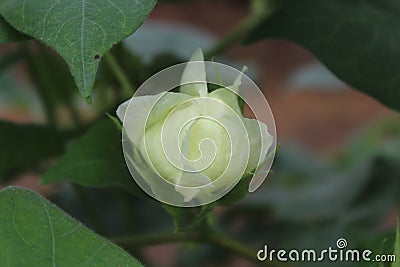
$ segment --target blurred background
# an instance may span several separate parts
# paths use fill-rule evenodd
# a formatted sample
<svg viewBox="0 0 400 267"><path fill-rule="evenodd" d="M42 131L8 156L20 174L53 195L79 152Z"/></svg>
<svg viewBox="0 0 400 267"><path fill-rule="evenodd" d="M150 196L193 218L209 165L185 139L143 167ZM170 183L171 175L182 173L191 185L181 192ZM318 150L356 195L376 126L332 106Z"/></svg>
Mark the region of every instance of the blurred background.
<svg viewBox="0 0 400 267"><path fill-rule="evenodd" d="M281 40L266 40L246 47L235 43L214 59L240 69L244 64L249 67L248 75L258 84L269 102L275 118L279 147L272 170L262 188L230 207L217 207L214 217L222 231L234 236L258 250L265 244L276 249L308 248L321 249L334 246L338 238L346 238L351 248L368 248L375 252L384 251L389 252L393 245L393 234L399 214L400 162L400 115L370 97L344 84L307 51L293 43ZM158 70L176 63L186 61L197 47L208 51L249 13L249 2L241 0L193 0L189 1L160 1L144 24L135 34L124 41L123 46L113 50L117 57L120 50L128 51L132 56L127 63L123 62L127 73L136 84ZM118 85L107 75L107 66L102 65L96 81L93 106L88 105L79 95L70 80L62 81L68 73L58 79L52 71L59 65L65 69L62 60L51 50L35 42L26 42L0 46L0 119L21 123L46 123L46 111L40 97L43 80L41 75L55 76L56 86L63 86L76 108L76 114L71 114L61 105L56 105L58 123L68 130L75 115L87 123L107 111L102 102L113 97L112 88ZM37 166L28 170L14 170L2 176L2 187L13 184L30 188L43 194L89 227L106 236L156 232L172 228L172 221L156 202L133 197L120 189L77 188L69 184L40 186L39 182L44 166ZM147 266L255 266L255 264L209 246L184 243L147 246L135 251L136 256ZM315 266L360 266L359 263L327 263L315 264ZM47 65L48 73L38 73L35 64ZM145 68L138 69L132 65L138 57ZM310 263L296 263L291 266L314 266ZM28 58L40 57L39 62Z"/></svg>

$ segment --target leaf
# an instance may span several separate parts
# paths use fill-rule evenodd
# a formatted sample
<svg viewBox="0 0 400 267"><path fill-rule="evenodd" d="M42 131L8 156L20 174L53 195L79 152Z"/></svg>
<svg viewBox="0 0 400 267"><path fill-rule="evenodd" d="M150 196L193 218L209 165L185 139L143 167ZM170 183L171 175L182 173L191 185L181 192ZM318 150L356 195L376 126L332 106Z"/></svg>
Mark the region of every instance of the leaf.
<svg viewBox="0 0 400 267"><path fill-rule="evenodd" d="M0 180L8 175L13 171L20 171L25 168L33 166L41 161L57 155L63 152L64 148L64 144L62 139L58 133L54 129L44 126L32 124L25 124L25 125L2 121L0 121L0 146L1 150L0 159Z"/></svg>
<svg viewBox="0 0 400 267"><path fill-rule="evenodd" d="M248 174L244 175L235 187L227 194L217 201L218 205L226 206L230 206L234 204L236 202L242 199L246 196L248 192L249 184L252 178L252 175Z"/></svg>
<svg viewBox="0 0 400 267"><path fill-rule="evenodd" d="M87 186L100 187L117 185L122 186L130 192L140 196L144 195L143 191L139 188L129 172L124 159L121 142L122 134L115 125L109 118L104 118L96 124L85 134L79 139L72 143L66 153L57 164L48 170L42 178L41 182L45 184L54 182L67 181Z"/></svg>
<svg viewBox="0 0 400 267"><path fill-rule="evenodd" d="M398 32L400 25L400 2L396 0L384 0L380 1L368 0L356 0L352 1L344 0L329 1L309 0L301 1L285 1L279 10L268 19L266 19L248 35L247 43L251 43L262 39L271 37L287 39L299 44L310 51L338 77L352 86L377 99L386 105L394 109L400 110L400 71L400 51L399 47L400 39Z"/></svg>
<svg viewBox="0 0 400 267"><path fill-rule="evenodd" d="M3 0L0 5L0 14L14 27L24 33L37 39L55 49L67 62L79 90L83 97L90 99L92 89L100 58L115 44L132 34L143 22L156 4L156 0L88 0L72 1L50 0Z"/></svg>
<svg viewBox="0 0 400 267"><path fill-rule="evenodd" d="M2 44L20 41L26 40L29 38L17 31L13 28L1 17L0 18L0 44Z"/></svg>
<svg viewBox="0 0 400 267"><path fill-rule="evenodd" d="M106 115L114 124L117 128L118 130L122 131L123 127L123 126L121 122L118 118L114 116L109 114L110 113L106 113Z"/></svg>
<svg viewBox="0 0 400 267"><path fill-rule="evenodd" d="M84 266L108 267L113 266L142 266L139 262L113 243L95 234L50 202L36 193L20 188L11 187L0 191L0 237L0 262L5 266L36 266L40 267L53 266L61 267Z"/></svg>

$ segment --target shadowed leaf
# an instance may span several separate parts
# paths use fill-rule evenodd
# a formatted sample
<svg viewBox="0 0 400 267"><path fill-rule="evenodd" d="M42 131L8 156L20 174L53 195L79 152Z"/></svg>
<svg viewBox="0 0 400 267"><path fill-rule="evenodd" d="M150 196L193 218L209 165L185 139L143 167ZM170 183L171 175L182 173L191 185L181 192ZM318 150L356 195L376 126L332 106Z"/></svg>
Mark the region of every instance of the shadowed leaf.
<svg viewBox="0 0 400 267"><path fill-rule="evenodd" d="M400 110L400 51L399 47L400 37L398 30L400 26L400 2L396 0L384 0L380 1L368 0L339 0L333 1L303 0L301 1L284 1L280 9L273 15L258 26L248 37L247 42L251 43L266 38L281 38L290 40L304 47L312 53L335 74L341 79L350 85L377 99L389 107Z"/></svg>
<svg viewBox="0 0 400 267"><path fill-rule="evenodd" d="M45 0L3 0L0 5L0 13L14 28L54 48L66 61L74 78L80 92L85 98L90 99L95 77L101 57L115 44L132 34L143 22L156 4L156 0L83 0L77 1Z"/></svg>
<svg viewBox="0 0 400 267"><path fill-rule="evenodd" d="M12 187L0 191L0 237L0 261L3 266L32 266L49 267L94 266L98 267L121 266L141 267L140 263L123 250L104 238L97 235L72 218L56 206L38 194L25 189Z"/></svg>

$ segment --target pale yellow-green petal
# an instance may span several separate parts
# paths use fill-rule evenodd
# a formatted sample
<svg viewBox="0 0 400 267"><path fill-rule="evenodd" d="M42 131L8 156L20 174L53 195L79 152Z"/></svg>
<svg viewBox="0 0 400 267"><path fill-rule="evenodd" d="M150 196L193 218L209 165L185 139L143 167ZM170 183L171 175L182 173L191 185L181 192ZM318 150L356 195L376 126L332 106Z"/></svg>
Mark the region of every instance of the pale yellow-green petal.
<svg viewBox="0 0 400 267"><path fill-rule="evenodd" d="M244 72L248 71L246 66L244 66L232 85L228 86L229 90L230 89L237 94L241 95L240 94L240 88L242 83L242 79Z"/></svg>
<svg viewBox="0 0 400 267"><path fill-rule="evenodd" d="M170 163L166 157L164 152L162 149L161 130L162 132L162 122L159 122L150 128L146 130L145 137L141 142L140 151L146 161L151 168L164 179L172 183L176 183L179 179L181 175L181 171L177 168L170 164Z"/></svg>
<svg viewBox="0 0 400 267"><path fill-rule="evenodd" d="M238 102L238 98L236 94L232 91L228 89L224 88L220 88L220 89L215 90L209 94L209 97L212 98L217 99L224 102L238 114L241 115L240 107L239 106Z"/></svg>
<svg viewBox="0 0 400 267"><path fill-rule="evenodd" d="M124 129L132 143L138 146L141 138L143 137L145 128L151 127L156 122L165 118L172 109L181 102L191 98L190 96L178 93L159 93L161 94L134 97L126 101L119 106L116 112L118 117L124 124Z"/></svg>
<svg viewBox="0 0 400 267"><path fill-rule="evenodd" d="M181 81L180 92L184 94L190 95L192 96L199 97L207 96L208 88L207 90L206 76L206 72L205 68L204 57L201 49L197 49L192 56L189 63L188 62L182 74Z"/></svg>
<svg viewBox="0 0 400 267"><path fill-rule="evenodd" d="M198 119L191 128L189 135L190 159L194 161L193 168L197 170L201 169L205 166L210 166L201 172L212 180L214 180L224 172L229 163L231 151L231 147L229 135L223 127L215 121L207 119Z"/></svg>
<svg viewBox="0 0 400 267"><path fill-rule="evenodd" d="M243 121L246 128L249 140L250 148L250 155L248 164L246 170L247 173L253 171L265 158L268 152L268 149L272 146L273 137L269 134L267 125L254 119L250 119L244 118Z"/></svg>

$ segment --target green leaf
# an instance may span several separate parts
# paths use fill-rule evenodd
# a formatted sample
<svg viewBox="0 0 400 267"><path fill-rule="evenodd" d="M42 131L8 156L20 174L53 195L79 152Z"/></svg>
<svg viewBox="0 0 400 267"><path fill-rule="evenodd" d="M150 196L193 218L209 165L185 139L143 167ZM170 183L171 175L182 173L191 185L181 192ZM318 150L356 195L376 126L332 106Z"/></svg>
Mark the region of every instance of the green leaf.
<svg viewBox="0 0 400 267"><path fill-rule="evenodd" d="M45 184L54 182L67 181L87 186L97 187L112 186L122 186L130 192L140 196L144 195L143 191L139 188L129 172L124 159L121 141L122 133L109 118L104 118L96 124L85 134L79 139L72 143L67 152L56 165L51 168L43 176L41 181Z"/></svg>
<svg viewBox="0 0 400 267"><path fill-rule="evenodd" d="M352 86L377 99L389 107L400 110L400 60L400 51L399 47L400 39L398 32L400 25L400 2L396 0L355 0L351 1L345 0L328 1L312 0L303 0L301 1L285 1L277 12L263 22L251 32L247 40L248 43L271 37L287 39L299 44L310 51L338 77Z"/></svg>
<svg viewBox="0 0 400 267"><path fill-rule="evenodd" d="M90 99L93 85L100 59L112 46L132 34L143 22L156 4L156 0L83 0L79 1L27 0L3 0L0 5L0 14L16 29L54 48L67 62L80 92L85 98Z"/></svg>
<svg viewBox="0 0 400 267"><path fill-rule="evenodd" d="M236 202L244 198L248 193L249 184L252 178L252 174L245 174L238 183L230 192L217 201L218 206L219 205L226 206L230 206L234 204Z"/></svg>
<svg viewBox="0 0 400 267"><path fill-rule="evenodd" d="M90 266L102 267L117 266L142 266L139 262L113 243L95 234L50 202L36 193L20 188L11 187L0 191L0 261L3 266L25 266L40 267L55 266L59 267Z"/></svg>
<svg viewBox="0 0 400 267"><path fill-rule="evenodd" d="M1 150L0 157L0 180L8 175L13 171L20 171L26 168L31 167L43 160L62 153L64 149L64 144L62 139L54 129L44 126L32 124L25 124L25 125L2 121L0 121L0 146Z"/></svg>
<svg viewBox="0 0 400 267"><path fill-rule="evenodd" d="M17 31L13 28L1 17L0 18L0 44L2 44L20 41L26 40L29 38Z"/></svg>

